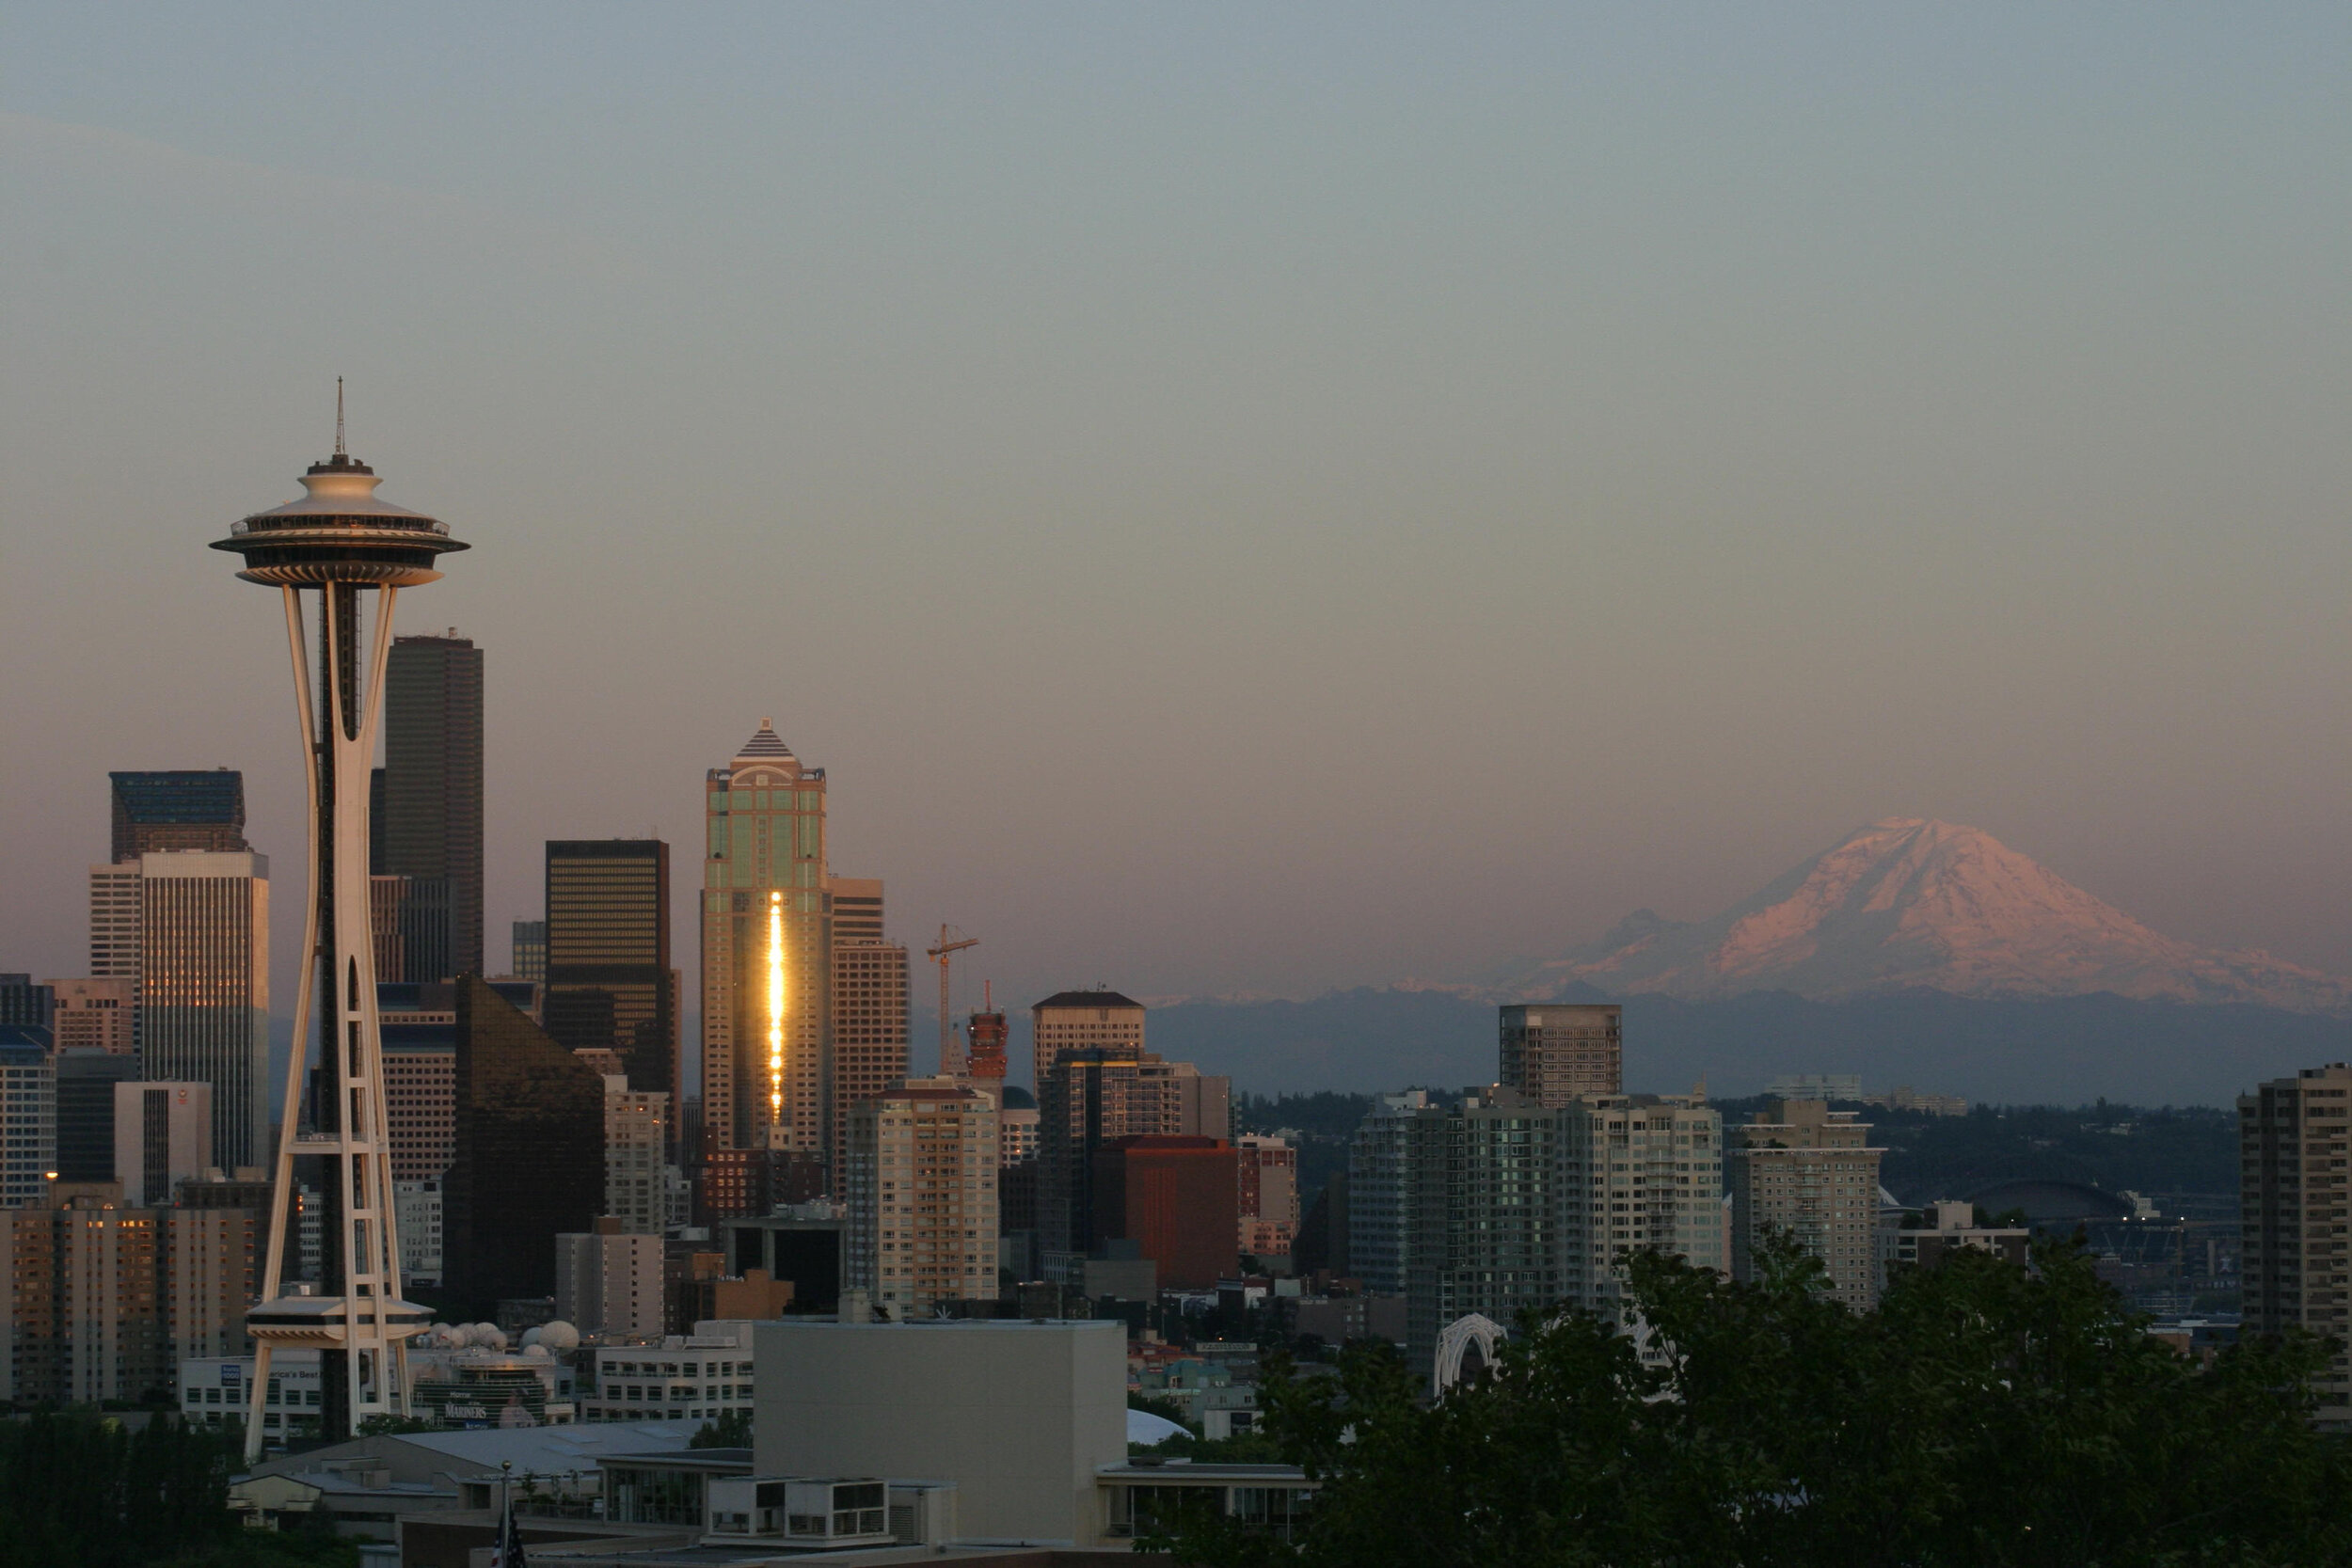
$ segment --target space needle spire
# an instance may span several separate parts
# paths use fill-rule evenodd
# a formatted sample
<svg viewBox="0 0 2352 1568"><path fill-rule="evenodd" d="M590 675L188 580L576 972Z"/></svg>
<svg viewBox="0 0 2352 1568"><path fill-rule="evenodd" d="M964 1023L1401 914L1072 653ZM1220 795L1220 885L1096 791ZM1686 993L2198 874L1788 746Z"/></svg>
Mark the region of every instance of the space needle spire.
<svg viewBox="0 0 2352 1568"><path fill-rule="evenodd" d="M302 476L303 499L246 517L212 547L243 556L242 578L280 590L294 678L310 809L310 899L274 1180L261 1302L246 1316L258 1350L246 1427L246 1459L259 1458L272 1350L311 1347L322 1352L322 1435L332 1441L353 1434L366 1418L406 1413L406 1340L428 1325L432 1312L402 1298L369 911L369 790L397 591L437 579L437 557L465 548L441 522L376 499L378 477L345 451L339 378L335 453ZM324 1161L326 1201L322 1277L311 1291L281 1278L296 1157ZM305 1072L318 1069L310 1126L297 1132ZM316 624L316 648L306 642L306 618ZM307 617L303 594L317 595Z"/></svg>

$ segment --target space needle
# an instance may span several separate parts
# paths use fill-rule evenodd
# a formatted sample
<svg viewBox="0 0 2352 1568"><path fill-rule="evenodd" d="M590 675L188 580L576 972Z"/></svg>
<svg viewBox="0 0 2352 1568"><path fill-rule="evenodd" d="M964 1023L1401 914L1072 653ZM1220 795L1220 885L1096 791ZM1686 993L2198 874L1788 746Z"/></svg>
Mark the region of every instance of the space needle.
<svg viewBox="0 0 2352 1568"><path fill-rule="evenodd" d="M259 1457L273 1349L303 1347L321 1351L321 1434L331 1441L352 1433L366 1418L406 1414L406 1341L429 1324L431 1310L403 1300L385 1109L369 898L369 790L397 591L437 580L438 556L465 548L440 521L376 499L378 477L345 451L340 380L335 453L302 475L303 499L246 517L211 546L243 556L242 578L281 591L310 796L310 895L274 1178L261 1301L246 1320L258 1350L246 1434L247 1463ZM282 1282L288 1212L297 1156L324 1161L323 1275L314 1288ZM317 1067L310 1130L296 1132L306 1068ZM305 592L315 594L316 649L307 646ZM373 590L373 615L363 627L363 591Z"/></svg>

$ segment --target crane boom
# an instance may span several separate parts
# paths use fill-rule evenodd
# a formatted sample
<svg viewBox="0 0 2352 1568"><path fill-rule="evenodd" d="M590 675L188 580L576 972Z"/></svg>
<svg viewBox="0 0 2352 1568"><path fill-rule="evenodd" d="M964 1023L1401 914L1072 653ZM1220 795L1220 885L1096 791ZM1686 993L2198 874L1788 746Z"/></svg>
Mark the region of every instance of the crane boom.
<svg viewBox="0 0 2352 1568"><path fill-rule="evenodd" d="M942 924L937 943L927 950L927 956L938 964L940 983L939 1020L940 1039L939 1070L942 1074L960 1077L964 1075L967 1064L961 1059L962 1053L954 1047L950 1009L950 968L953 953L978 945L978 939L967 936L956 927Z"/></svg>

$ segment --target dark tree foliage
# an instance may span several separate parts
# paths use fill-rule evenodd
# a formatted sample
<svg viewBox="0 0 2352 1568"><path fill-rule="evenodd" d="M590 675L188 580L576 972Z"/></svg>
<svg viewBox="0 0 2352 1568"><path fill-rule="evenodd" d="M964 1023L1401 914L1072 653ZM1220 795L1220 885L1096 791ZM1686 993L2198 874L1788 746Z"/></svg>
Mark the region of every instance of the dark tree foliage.
<svg viewBox="0 0 2352 1568"><path fill-rule="evenodd" d="M2044 1243L2030 1273L1973 1251L1896 1280L1877 1312L1858 1315L1818 1294L1819 1264L1782 1244L1756 1284L1732 1284L1667 1257L1638 1258L1628 1292L1666 1354L1664 1366L1645 1366L1631 1338L1580 1312L1522 1324L1486 1376L1432 1404L1392 1351L1350 1348L1338 1378L1270 1378L1262 1429L1321 1484L1303 1539L1288 1544L1215 1518L1190 1520L1179 1539L1150 1544L1196 1564L1553 1568L1817 1568L1822 1564L1952 1568L2335 1564L2352 1560L2352 1453L2311 1426L2309 1381L2325 1364L2325 1342L2247 1343L2200 1366L2148 1337L2074 1247Z"/></svg>
<svg viewBox="0 0 2352 1568"><path fill-rule="evenodd" d="M707 1420L689 1440L689 1449L749 1449L754 1443L752 1414L748 1409L737 1408L723 1411L713 1420Z"/></svg>
<svg viewBox="0 0 2352 1568"><path fill-rule="evenodd" d="M68 1563L92 1568L139 1568L200 1555L233 1543L243 1528L225 1506L232 1454L221 1437L175 1422L152 1421L135 1433L82 1414L42 1414L0 1425L0 1568L31 1568Z"/></svg>

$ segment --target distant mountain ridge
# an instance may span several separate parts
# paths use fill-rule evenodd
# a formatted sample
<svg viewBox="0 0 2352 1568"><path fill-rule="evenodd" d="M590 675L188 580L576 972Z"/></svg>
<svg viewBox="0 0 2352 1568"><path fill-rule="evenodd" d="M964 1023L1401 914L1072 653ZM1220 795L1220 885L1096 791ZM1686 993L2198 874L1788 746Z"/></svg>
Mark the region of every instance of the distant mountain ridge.
<svg viewBox="0 0 2352 1568"><path fill-rule="evenodd" d="M2105 994L2041 999L1976 999L1931 990L1886 990L1839 1001L1816 1001L1775 990L1692 1002L1655 993L1625 994L1571 983L1549 999L1573 1002L1621 1001L1625 1007L1625 1087L1635 1092L1685 1091L1702 1079L1714 1095L1756 1094L1777 1073L1857 1072L1873 1091L1902 1085L1993 1103L2086 1103L2101 1096L2128 1103L2224 1106L2260 1082L2352 1054L2352 1022L2328 1015L2238 1005L2192 1006ZM1450 987L1337 991L1307 1002L1191 1002L1152 1008L1146 1028L1153 1051L1233 1076L1236 1087L1263 1094L1327 1088L1363 1092L1418 1085L1450 1089L1491 1082L1498 1069L1498 1019L1493 1002Z"/></svg>
<svg viewBox="0 0 2352 1568"><path fill-rule="evenodd" d="M1978 829L1920 818L1890 818L1871 823L1710 919L1686 923L1638 911L1595 942L1558 958L1501 972L1459 991L1493 1000L1540 1000L1581 983L1618 995L1655 994L1698 1002L1770 990L1830 1002L1908 990L1981 999L2027 1000L2112 995L2132 1000L2253 1006L2303 1013L2352 1013L2352 982L2257 952L2217 951L2162 935Z"/></svg>

